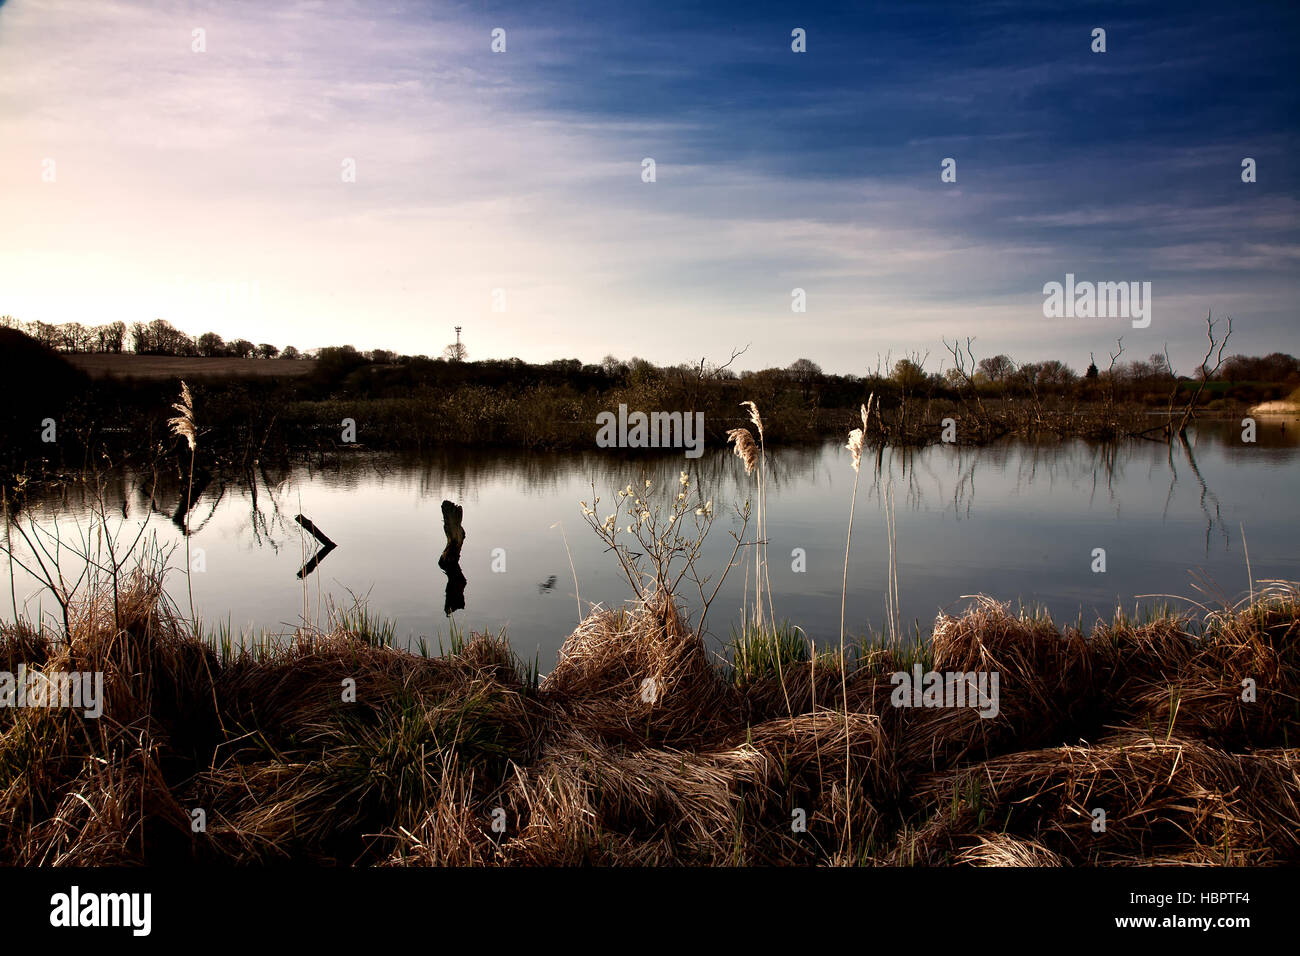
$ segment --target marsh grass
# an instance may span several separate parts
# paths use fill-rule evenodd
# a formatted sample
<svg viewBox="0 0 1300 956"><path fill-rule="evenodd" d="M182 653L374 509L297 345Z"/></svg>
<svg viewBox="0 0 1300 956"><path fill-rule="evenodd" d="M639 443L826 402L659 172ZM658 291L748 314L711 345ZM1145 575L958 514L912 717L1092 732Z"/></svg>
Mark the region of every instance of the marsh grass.
<svg viewBox="0 0 1300 956"><path fill-rule="evenodd" d="M389 646L380 617L354 615L250 647L224 624L199 637L146 567L125 579L115 624L111 599L71 608L72 638L30 624L8 625L0 634L0 662L48 670L102 670L106 711L99 721L62 709L0 709L0 861L19 864L260 863L279 861L355 864L834 864L1103 865L1119 863L1292 864L1300 861L1300 758L1290 744L1300 726L1300 585L1258 581L1254 601L1184 616L1118 617L1086 633L983 599L962 614L942 615L924 641L862 639L850 660L812 650L794 626L739 634L721 665L671 604L593 610L566 641L554 668L543 681L498 638L463 635L439 657L420 656ZM938 670L997 668L1002 676L1002 713L987 721L968 709L900 709L889 706L890 674L914 663ZM191 832L189 807L207 808L207 833ZM1108 807L1107 832L1091 832L1091 807ZM1257 682L1257 702L1241 701L1243 675ZM639 693L647 677L662 688L652 701ZM342 700L343 679L356 681L356 702ZM790 828L796 808L807 815L806 833ZM491 828L495 808L504 810L505 832Z"/></svg>
<svg viewBox="0 0 1300 956"><path fill-rule="evenodd" d="M728 648L732 679L740 687L763 678L779 676L787 665L808 662L811 658L813 648L801 631L787 620L783 620L774 627L761 628L747 620L739 631L733 626Z"/></svg>
<svg viewBox="0 0 1300 956"><path fill-rule="evenodd" d="M164 589L168 555L149 551L119 580L117 559L60 600L61 629L39 620L0 627L0 661L45 672L90 671L104 674L103 717L57 708L0 708L0 863L19 865L259 864L289 862L341 865L916 865L1297 864L1300 860L1300 754L1290 745L1300 730L1300 583L1252 580L1252 597L1241 604L1207 603L1183 615L1161 609L1062 630L1043 612L978 597L960 614L941 613L929 633L903 634L891 598L885 632L818 652L794 626L761 609L766 565L756 544L757 615L745 613L721 664L706 646L701 619L712 598L694 562L712 517L711 502L688 500L686 474L668 505L651 501L649 483L624 489L613 517L598 521L594 499L583 515L614 550L637 597L624 607L592 607L565 642L550 673L516 657L504 635L465 634L454 624L438 656L396 648L394 624L359 601L281 635L245 636L226 622L209 631L181 613ZM996 671L1001 678L1000 713L986 720L973 708L894 707L892 675L918 664L935 671ZM692 626L675 592L688 579L698 587L700 621ZM1091 808L1107 807L1108 829L1093 833ZM761 493L756 542L763 542L766 513ZM195 806L207 812L203 831L191 827ZM693 514L693 533L677 527Z"/></svg>

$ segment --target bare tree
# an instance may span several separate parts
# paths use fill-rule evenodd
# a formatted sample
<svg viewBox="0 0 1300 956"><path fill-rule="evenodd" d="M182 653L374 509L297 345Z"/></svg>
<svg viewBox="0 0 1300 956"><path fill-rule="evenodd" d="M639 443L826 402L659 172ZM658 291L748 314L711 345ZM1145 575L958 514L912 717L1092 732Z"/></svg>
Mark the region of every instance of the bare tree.
<svg viewBox="0 0 1300 956"><path fill-rule="evenodd" d="M1186 405L1176 431L1179 437L1183 438L1188 425L1195 416L1195 409L1206 386L1214 375L1218 373L1223 364L1223 354L1232 332L1232 319L1228 318L1226 331L1221 340L1216 339L1215 325L1211 312L1207 312L1207 336L1209 340L1209 346L1198 368L1198 385ZM1208 366L1212 357L1215 363L1212 369Z"/></svg>
<svg viewBox="0 0 1300 956"><path fill-rule="evenodd" d="M1107 421L1113 428L1117 424L1114 419L1116 371L1116 363L1125 350L1122 344L1122 337L1118 337L1117 342L1117 352L1110 353L1110 363L1106 373L1108 385L1107 391L1106 412Z"/></svg>
<svg viewBox="0 0 1300 956"><path fill-rule="evenodd" d="M954 358L954 369L949 371L955 374L955 378L966 386L966 390L974 397L981 426L987 430L991 425L987 412L982 403L973 375L977 366L972 349L973 337L967 337L964 350L955 337L952 346L943 339L944 346Z"/></svg>

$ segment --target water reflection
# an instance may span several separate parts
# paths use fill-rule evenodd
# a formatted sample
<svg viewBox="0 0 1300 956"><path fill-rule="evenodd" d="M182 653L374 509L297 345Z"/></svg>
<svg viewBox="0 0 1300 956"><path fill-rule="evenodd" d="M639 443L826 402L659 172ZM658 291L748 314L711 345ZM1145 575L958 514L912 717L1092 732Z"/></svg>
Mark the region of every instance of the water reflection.
<svg viewBox="0 0 1300 956"><path fill-rule="evenodd" d="M506 629L522 653L551 653L577 621L578 600L615 605L631 596L598 541L581 527L578 501L600 496L599 517L615 510L616 489L645 480L675 495L681 470L712 500L719 518L701 559L710 574L719 575L730 553L728 530L740 530L731 508L757 493L737 459L720 448L694 461L680 455L628 456L615 452L498 454L451 451L420 457L356 452L291 468L255 463L240 473L199 475L189 496L183 470L141 472L123 469L33 495L24 516L71 539L88 528L97 497L127 540L145 523L164 545L181 543L187 526L193 546L205 549L207 573L193 575L194 601L203 618L274 631L320 615L331 600L364 593L375 613L396 619L399 638L446 634L449 613L463 629ZM889 577L888 502L894 502L900 618L928 624L936 612L976 592L1043 605L1062 618L1105 616L1142 594L1187 593L1189 571L1208 576L1230 595L1247 586L1242 534L1246 533L1255 577L1300 577L1297 430L1260 420L1256 444L1243 443L1238 422L1201 423L1188 443L1133 441L1119 445L1075 441L879 450L862 475L849 578L848 617L854 630L882 626ZM819 640L837 636L846 520L853 473L841 442L771 452L767 477L770 570L775 610ZM725 639L753 575L737 567L709 618L717 637ZM0 613L37 613L41 588L18 569L13 598ZM1095 547L1108 550L1109 572L1092 574L1087 557ZM339 547L329 548L294 517L302 515ZM806 554L806 572L788 557L798 549ZM185 594L184 578L171 579L172 594Z"/></svg>

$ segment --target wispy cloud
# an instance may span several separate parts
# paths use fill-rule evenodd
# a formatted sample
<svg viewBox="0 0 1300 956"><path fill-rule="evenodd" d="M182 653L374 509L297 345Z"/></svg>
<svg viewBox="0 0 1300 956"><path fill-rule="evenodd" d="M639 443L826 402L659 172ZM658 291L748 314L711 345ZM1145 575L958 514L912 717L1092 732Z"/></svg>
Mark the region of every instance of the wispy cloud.
<svg viewBox="0 0 1300 956"><path fill-rule="evenodd" d="M1237 314L1244 341L1297 351L1297 179L1284 160L1296 142L1294 84L1268 78L1294 36L1296 16L1279 11L1199 30L1194 16L1134 6L1109 22L1111 53L1088 53L1089 20L1055 11L932 5L868 16L854 7L832 12L661 5L653 9L504 6L237 2L176 12L142 0L73 5L14 0L0 8L0 139L0 205L13 227L0 232L0 312L49 321L167 318L182 327L309 347L339 342L435 354L462 324L473 355L597 359L609 352L675 362L754 341L747 362L782 365L803 354L834 370L861 371L883 350L942 352L939 335L976 334L983 349L1082 363L1123 329L1054 325L1041 318L1041 284L1068 271L1156 282L1157 318L1137 349L1196 350L1206 307ZM258 285L257 306L236 311L193 290L242 281ZM1245 154L1260 160L1261 182L1242 185L1237 166ZM809 53L790 53L789 29L808 28ZM957 158L958 183L940 183L939 161ZM791 288L807 290L809 312L790 312ZM489 31L507 29L508 52L491 53ZM641 182L642 158L657 160L657 183ZM507 312L491 312L491 289L506 288ZM41 182L43 159L56 161L57 182ZM206 53L192 52L192 30L205 29ZM356 161L356 183L342 182L343 161Z"/></svg>

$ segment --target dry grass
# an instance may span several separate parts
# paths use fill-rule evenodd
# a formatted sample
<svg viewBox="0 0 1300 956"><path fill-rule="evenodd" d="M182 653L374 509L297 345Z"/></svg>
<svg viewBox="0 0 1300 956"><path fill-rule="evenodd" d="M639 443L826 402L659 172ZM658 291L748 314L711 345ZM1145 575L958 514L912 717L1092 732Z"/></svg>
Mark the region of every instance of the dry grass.
<svg viewBox="0 0 1300 956"><path fill-rule="evenodd" d="M926 865L1295 864L1300 856L1300 588L1273 583L1249 605L1187 620L1161 616L1139 625L1119 620L1085 635L983 600L959 617L940 617L929 645L864 649L842 677L838 655L820 655L756 672L719 667L671 602L591 613L568 639L553 672L537 687L503 642L479 635L441 658L425 658L379 645L344 620L257 650L221 650L190 635L188 622L165 600L158 576L141 572L118 599L77 607L69 643L17 626L0 634L0 662L57 670L103 670L106 702L99 721L70 710L0 709L0 863L48 865L304 862L353 865L622 865L921 864ZM935 670L996 670L1001 674L1000 714L984 720L971 708L893 708L890 675L918 661ZM1246 678L1258 688L1254 703L1240 699ZM1106 830L1093 830L1096 809L1106 811Z"/></svg>

